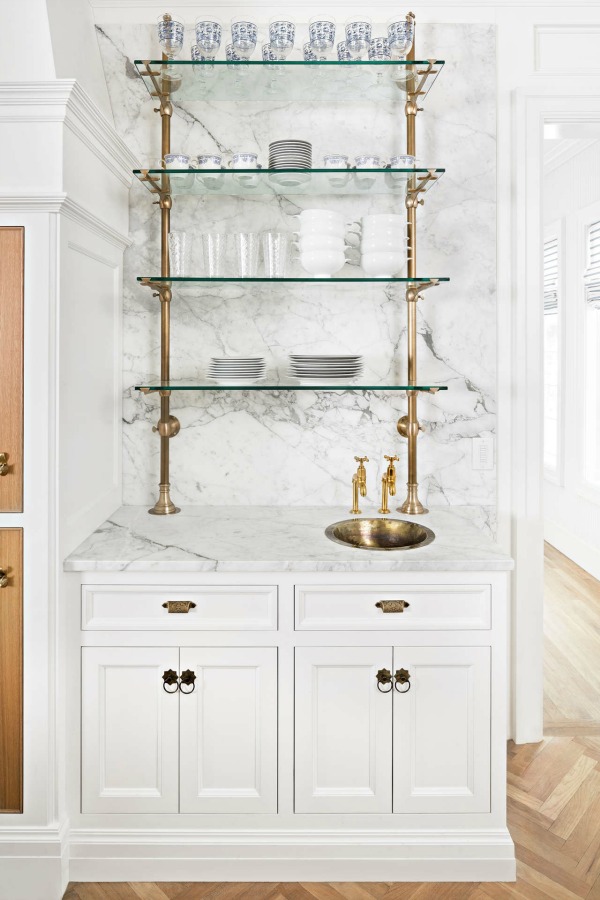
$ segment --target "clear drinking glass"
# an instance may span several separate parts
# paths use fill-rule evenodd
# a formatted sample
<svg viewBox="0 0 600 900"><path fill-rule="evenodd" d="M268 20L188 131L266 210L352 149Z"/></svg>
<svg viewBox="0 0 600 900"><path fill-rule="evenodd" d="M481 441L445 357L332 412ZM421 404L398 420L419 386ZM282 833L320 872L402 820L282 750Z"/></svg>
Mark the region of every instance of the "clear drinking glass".
<svg viewBox="0 0 600 900"><path fill-rule="evenodd" d="M352 58L356 59L360 59L364 53L368 50L371 39L372 28L371 19L364 17L359 20L352 20L347 23L345 29L347 50L352 54Z"/></svg>
<svg viewBox="0 0 600 900"><path fill-rule="evenodd" d="M213 278L224 277L225 273L225 260L226 254L227 234L223 233L205 233L201 234L205 272L208 277Z"/></svg>
<svg viewBox="0 0 600 900"><path fill-rule="evenodd" d="M256 47L257 41L257 25L250 21L234 18L231 22L232 48L239 58L246 60L250 58Z"/></svg>
<svg viewBox="0 0 600 900"><path fill-rule="evenodd" d="M269 24L269 40L272 48L287 57L293 51L295 36L295 25L291 21L279 18L272 18Z"/></svg>
<svg viewBox="0 0 600 900"><path fill-rule="evenodd" d="M171 231L168 237L169 253L170 271L170 275L174 277L185 277L190 275L191 235L184 231Z"/></svg>
<svg viewBox="0 0 600 900"><path fill-rule="evenodd" d="M270 278L281 278L285 277L289 259L290 245L290 237L288 233L270 231L262 234L263 253L266 276Z"/></svg>
<svg viewBox="0 0 600 900"><path fill-rule="evenodd" d="M260 242L260 234L256 233L234 233L232 237L237 265L236 275L243 278L252 278L257 277L258 269Z"/></svg>
<svg viewBox="0 0 600 900"><path fill-rule="evenodd" d="M183 22L176 20L168 13L163 14L157 18L157 31L159 43L161 47L170 59L174 58L182 51L184 40L184 26Z"/></svg>
<svg viewBox="0 0 600 900"><path fill-rule="evenodd" d="M310 19L309 24L309 42L312 49L316 52L321 53L331 51L335 42L335 23L333 19L320 16L317 16Z"/></svg>

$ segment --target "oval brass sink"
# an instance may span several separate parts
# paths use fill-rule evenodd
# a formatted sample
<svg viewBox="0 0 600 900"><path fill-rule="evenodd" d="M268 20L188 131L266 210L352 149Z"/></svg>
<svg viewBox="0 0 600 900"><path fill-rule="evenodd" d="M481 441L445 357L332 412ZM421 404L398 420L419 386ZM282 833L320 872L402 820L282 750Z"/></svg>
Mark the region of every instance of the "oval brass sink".
<svg viewBox="0 0 600 900"><path fill-rule="evenodd" d="M326 528L325 534L330 540L346 546L362 549L386 551L393 550L403 550L426 546L435 539L435 533L428 528L419 524L407 521L384 518L360 518L336 522Z"/></svg>

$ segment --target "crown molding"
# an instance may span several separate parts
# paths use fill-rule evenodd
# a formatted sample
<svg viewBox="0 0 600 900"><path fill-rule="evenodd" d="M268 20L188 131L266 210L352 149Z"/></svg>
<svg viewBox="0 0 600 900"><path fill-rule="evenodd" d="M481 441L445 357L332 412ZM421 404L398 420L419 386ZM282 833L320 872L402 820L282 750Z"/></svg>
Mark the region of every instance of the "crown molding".
<svg viewBox="0 0 600 900"><path fill-rule="evenodd" d="M21 213L46 213L61 214L121 250L125 250L132 242L129 236L118 231L64 193L43 193L5 192L0 194L0 213L6 212Z"/></svg>
<svg viewBox="0 0 600 900"><path fill-rule="evenodd" d="M137 159L115 129L114 125L95 104L79 83L71 78L53 81L31 82L0 82L0 124L33 122L40 123L63 123L127 188L132 184L132 169L136 167Z"/></svg>

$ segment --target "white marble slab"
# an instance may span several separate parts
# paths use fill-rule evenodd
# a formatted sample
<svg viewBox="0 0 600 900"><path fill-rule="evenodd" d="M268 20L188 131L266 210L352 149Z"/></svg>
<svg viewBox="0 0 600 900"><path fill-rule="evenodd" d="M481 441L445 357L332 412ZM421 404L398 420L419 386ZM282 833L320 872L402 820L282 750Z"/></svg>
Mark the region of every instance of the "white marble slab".
<svg viewBox="0 0 600 900"><path fill-rule="evenodd" d="M418 26L418 52L448 61L427 98L417 125L419 158L423 164L445 166L447 171L419 212L419 274L451 276L451 283L426 292L418 310L419 374L424 383L448 383L449 391L419 399L419 413L425 430L419 440L419 469L424 501L437 505L478 505L493 528L496 487L495 471L472 471L471 438L495 433L496 345L495 170L496 89L494 28L486 25L447 24ZM176 504L231 504L332 505L345 503L355 453L370 456L369 501L376 503L384 453L400 455L399 482L405 482L406 444L396 433L396 421L406 410L406 396L395 393L308 393L188 392L172 397L173 412L181 421L181 434L171 442L171 485ZM177 292L172 307L172 376L193 378L203 371L211 354L265 354L270 369L285 367L288 352L351 352L365 355L365 383L402 382L406 372L406 309L402 294L391 287L228 285ZM331 103L231 104L188 102L174 108L172 148L192 154L256 149L264 163L271 139L309 136L316 160L325 153L404 152L405 118L402 105L341 105L331 98ZM144 187L134 183L131 193L131 245L124 257L124 503L152 504L157 496L159 440L151 429L159 417L156 396L141 396L131 387L159 372L159 303L134 281L137 275L156 273L159 254L159 215ZM157 55L154 26L129 24L98 26L98 37L117 128L144 165L160 157L160 122L132 60ZM279 197L278 201L191 197L175 200L171 226L194 234L196 266L202 268L198 253L200 231L294 229L299 208L324 205L339 209L351 220L367 212L399 207L396 199L368 196L357 198ZM189 55L190 31L184 53Z"/></svg>
<svg viewBox="0 0 600 900"><path fill-rule="evenodd" d="M486 536L477 520L479 511L468 507L438 508L421 517L401 517L425 524L436 533L433 543L420 549L383 552L344 548L325 537L324 530L330 523L349 518L348 508L260 506L221 507L188 506L178 515L164 519L148 515L146 507L126 506L121 508L65 560L65 571L221 571L225 572L300 571L456 571L507 570L512 568L512 560ZM378 515L363 504L363 516Z"/></svg>

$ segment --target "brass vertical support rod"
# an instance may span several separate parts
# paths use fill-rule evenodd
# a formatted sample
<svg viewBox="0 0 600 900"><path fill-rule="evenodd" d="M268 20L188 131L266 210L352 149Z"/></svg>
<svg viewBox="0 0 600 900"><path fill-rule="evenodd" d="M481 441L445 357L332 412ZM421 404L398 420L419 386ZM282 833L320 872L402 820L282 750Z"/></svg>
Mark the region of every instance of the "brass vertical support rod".
<svg viewBox="0 0 600 900"><path fill-rule="evenodd" d="M178 513L180 509L175 506L170 497L170 453L169 440L179 432L179 421L170 412L170 390L161 390L160 395L160 418L157 426L152 429L159 434L160 446L160 472L159 495L155 505L148 512L154 515L166 515ZM170 217L172 203L168 176L162 174L161 179L160 209L161 213L161 277L168 278L170 274L169 257L169 247ZM170 376L170 307L172 295L169 285L160 289L161 327L161 385L169 384ZM164 161L165 155L170 153L172 108L167 84L163 78L158 111L161 116L161 152ZM167 58L163 53L163 61Z"/></svg>
<svg viewBox="0 0 600 900"><path fill-rule="evenodd" d="M418 392L412 389L408 394L408 414L400 418L397 425L399 433L408 439L408 465L407 498L398 509L402 513L415 515L427 512L418 498L417 459L417 440L420 428L418 417ZM407 367L408 385L417 385L417 318L418 286L409 284L406 291L407 311L407 348L408 360ZM416 186L416 176L412 175L409 181L406 204L407 208L407 234L408 278L417 278L417 210L420 200L418 194L413 193ZM407 135L407 154L416 156L416 119L418 111L418 94L409 90L405 107ZM412 46L407 58L415 60L415 32ZM414 15L410 12L406 19L412 19L414 28ZM415 79L409 82L413 85L417 83Z"/></svg>

